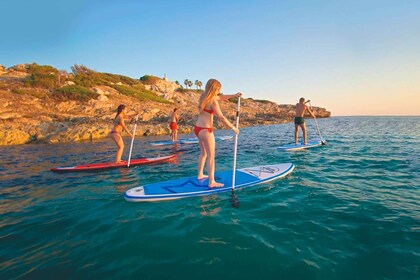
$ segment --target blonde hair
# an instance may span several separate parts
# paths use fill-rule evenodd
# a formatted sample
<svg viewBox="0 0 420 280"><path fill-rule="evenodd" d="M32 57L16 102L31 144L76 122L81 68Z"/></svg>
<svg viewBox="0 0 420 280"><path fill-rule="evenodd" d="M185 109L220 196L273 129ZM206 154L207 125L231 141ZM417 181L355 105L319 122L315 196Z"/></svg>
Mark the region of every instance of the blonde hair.
<svg viewBox="0 0 420 280"><path fill-rule="evenodd" d="M204 92L201 94L198 107L200 112L206 107L206 105L210 103L212 99L220 93L221 85L221 84L218 80L214 79L210 79L207 83Z"/></svg>

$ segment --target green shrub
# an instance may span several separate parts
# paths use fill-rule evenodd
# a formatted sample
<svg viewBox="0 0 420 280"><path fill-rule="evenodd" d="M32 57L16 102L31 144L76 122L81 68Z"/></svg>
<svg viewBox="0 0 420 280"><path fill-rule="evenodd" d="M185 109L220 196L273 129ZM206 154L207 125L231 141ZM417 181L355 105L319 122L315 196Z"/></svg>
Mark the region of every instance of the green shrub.
<svg viewBox="0 0 420 280"><path fill-rule="evenodd" d="M134 85L141 84L140 81L126 76L116 74L104 73L97 72L88 68L85 66L76 64L72 67L72 71L74 75L74 82L78 85L89 88L95 86L102 85L111 86L115 84L120 83L130 85Z"/></svg>
<svg viewBox="0 0 420 280"><path fill-rule="evenodd" d="M104 76L100 73L94 71L85 66L75 64L75 65L71 67L74 77L73 81L76 85L88 88L95 86L102 85L106 85L110 84Z"/></svg>
<svg viewBox="0 0 420 280"><path fill-rule="evenodd" d="M246 99L254 102L262 103L266 104L271 103L275 104L274 102L267 100L261 100L250 98L248 98Z"/></svg>
<svg viewBox="0 0 420 280"><path fill-rule="evenodd" d="M254 102L262 103L266 104L270 104L269 103L271 104L272 102L274 105L274 102L267 100L261 100L255 99Z"/></svg>
<svg viewBox="0 0 420 280"><path fill-rule="evenodd" d="M146 75L140 78L140 79L145 85L149 85L156 84L157 81L161 80L161 79L155 76L151 75Z"/></svg>
<svg viewBox="0 0 420 280"><path fill-rule="evenodd" d="M44 91L46 90L40 90L28 88L14 88L13 90L12 88L12 93L22 95L30 95L39 98L43 98L48 97L48 94Z"/></svg>
<svg viewBox="0 0 420 280"><path fill-rule="evenodd" d="M137 85L142 85L140 81L136 79L131 78L126 76L116 74L102 73L114 81L112 82L114 83L120 83L132 86Z"/></svg>
<svg viewBox="0 0 420 280"><path fill-rule="evenodd" d="M114 85L113 87L122 94L134 97L142 101L150 100L153 101L163 103L173 103L169 101L156 95L156 94L151 91L146 90L143 85L137 85L133 87L131 87L123 85Z"/></svg>
<svg viewBox="0 0 420 280"><path fill-rule="evenodd" d="M56 87L58 83L58 77L59 71L51 66L42 66L35 63L27 65L27 72L30 74L24 81L25 86L32 87L46 88L48 89Z"/></svg>
<svg viewBox="0 0 420 280"><path fill-rule="evenodd" d="M55 100L56 99L63 101L69 100L84 101L88 101L91 99L96 99L98 96L98 94L82 86L76 85L69 85L55 90L52 96Z"/></svg>

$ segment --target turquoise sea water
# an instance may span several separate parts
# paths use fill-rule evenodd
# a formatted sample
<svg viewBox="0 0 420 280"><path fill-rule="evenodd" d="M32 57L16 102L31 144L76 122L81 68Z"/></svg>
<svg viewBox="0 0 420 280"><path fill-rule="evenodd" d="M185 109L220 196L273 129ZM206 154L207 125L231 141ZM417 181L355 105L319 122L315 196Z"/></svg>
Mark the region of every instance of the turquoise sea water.
<svg viewBox="0 0 420 280"><path fill-rule="evenodd" d="M124 191L140 185L195 174L198 147L190 144L179 157L177 162L98 172L57 174L49 171L51 167L113 160L115 148L111 140L70 144L48 145L39 144L8 147L0 147L0 279L420 279L420 117L335 117L318 121L328 145L299 152L276 151L276 147L293 141L293 124L286 124L243 128L239 137L238 168L293 161L297 168L287 177L270 183L238 191L239 208L232 207L229 193L212 196L184 199L159 203L128 203L123 198ZM173 153L170 147L150 147L147 142L165 139L161 137L142 137L135 141L134 156L153 156ZM233 141L217 142L217 170L229 170L232 164ZM312 120L307 120L310 139L317 138ZM215 135L229 135L232 131L218 130Z"/></svg>

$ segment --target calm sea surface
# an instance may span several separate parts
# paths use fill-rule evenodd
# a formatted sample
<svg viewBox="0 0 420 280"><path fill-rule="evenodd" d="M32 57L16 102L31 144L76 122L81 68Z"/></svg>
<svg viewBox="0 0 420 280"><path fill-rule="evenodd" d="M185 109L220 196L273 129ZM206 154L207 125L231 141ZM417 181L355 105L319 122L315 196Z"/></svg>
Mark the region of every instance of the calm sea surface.
<svg viewBox="0 0 420 280"><path fill-rule="evenodd" d="M197 145L186 145L177 162L98 172L58 174L48 171L52 167L113 160L116 148L110 139L85 143L50 145L36 144L0 148L0 279L420 279L420 117L336 117L318 120L321 130L329 145L298 152L277 151L275 147L293 142L293 124L287 124L243 128L239 137L238 168L292 161L296 167L293 173L284 179L238 191L239 209L231 206L230 193L158 203L128 203L123 198L124 191L140 185L175 178L196 175ZM153 148L147 142L165 139L162 137L136 138L133 157L166 155L175 151L170 147ZM231 169L234 141L217 142L217 171ZM309 137L318 138L312 120L307 120ZM215 135L230 135L232 131L218 130Z"/></svg>

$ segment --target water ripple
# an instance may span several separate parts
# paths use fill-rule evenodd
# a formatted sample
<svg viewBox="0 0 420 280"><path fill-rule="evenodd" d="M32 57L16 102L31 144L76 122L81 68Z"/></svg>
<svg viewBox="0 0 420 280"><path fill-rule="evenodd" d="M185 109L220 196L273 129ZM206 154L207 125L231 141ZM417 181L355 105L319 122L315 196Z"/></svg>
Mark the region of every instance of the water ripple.
<svg viewBox="0 0 420 280"><path fill-rule="evenodd" d="M68 278L87 279L98 278L197 279L232 278L251 279L256 277L298 279L418 279L420 275L419 233L420 211L419 171L420 167L420 118L402 118L380 117L342 118L319 119L319 124L328 144L322 147L296 152L279 152L275 147L291 142L293 135L293 124L262 126L241 129L238 151L238 168L283 162L293 162L296 166L295 171L284 179L236 192L240 205L238 209L231 207L230 193L158 203L126 203L123 198L124 191L135 186L195 174L198 149L195 145L180 147L150 147L147 142L161 140L165 137L140 138L136 140L133 157L165 155L184 149L176 162L101 172L58 174L49 171L50 167L113 160L115 146L110 140L56 145L28 145L2 148L0 192L0 272L5 279L26 278ZM231 169L233 141L217 142L217 170ZM313 121L307 120L309 137L317 138ZM215 131L219 135L229 135L230 131Z"/></svg>

